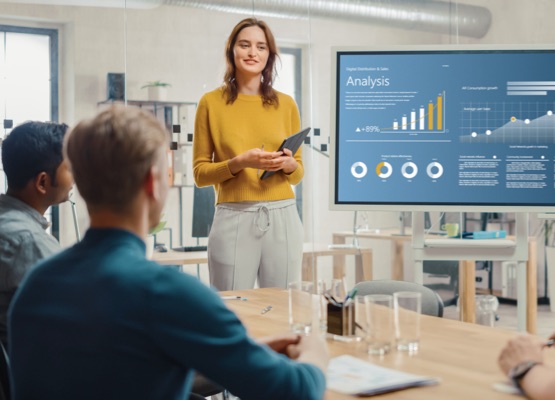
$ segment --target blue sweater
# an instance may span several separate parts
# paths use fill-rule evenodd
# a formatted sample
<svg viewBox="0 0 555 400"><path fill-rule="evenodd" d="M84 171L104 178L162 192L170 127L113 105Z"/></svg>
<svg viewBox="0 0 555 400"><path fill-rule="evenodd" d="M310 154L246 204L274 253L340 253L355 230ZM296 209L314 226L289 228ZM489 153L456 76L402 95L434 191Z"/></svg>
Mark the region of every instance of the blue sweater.
<svg viewBox="0 0 555 400"><path fill-rule="evenodd" d="M325 389L325 378L322 372L312 365L295 362L256 343L248 337L242 324L215 293L194 277L145 259L145 246L142 240L129 232L115 229L90 229L83 241L38 265L27 277L16 294L10 312L9 339L14 399L153 399L186 399L191 387L193 368L225 387L242 399L322 399Z"/></svg>

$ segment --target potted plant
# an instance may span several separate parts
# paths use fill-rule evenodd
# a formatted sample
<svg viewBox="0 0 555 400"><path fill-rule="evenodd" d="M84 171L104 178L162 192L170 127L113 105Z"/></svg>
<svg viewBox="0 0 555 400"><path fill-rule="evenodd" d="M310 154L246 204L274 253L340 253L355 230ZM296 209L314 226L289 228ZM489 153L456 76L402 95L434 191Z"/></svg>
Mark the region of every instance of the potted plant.
<svg viewBox="0 0 555 400"><path fill-rule="evenodd" d="M160 81L151 81L142 86L141 89L148 88L148 99L152 101L165 101L167 97L167 88L171 86L169 83Z"/></svg>

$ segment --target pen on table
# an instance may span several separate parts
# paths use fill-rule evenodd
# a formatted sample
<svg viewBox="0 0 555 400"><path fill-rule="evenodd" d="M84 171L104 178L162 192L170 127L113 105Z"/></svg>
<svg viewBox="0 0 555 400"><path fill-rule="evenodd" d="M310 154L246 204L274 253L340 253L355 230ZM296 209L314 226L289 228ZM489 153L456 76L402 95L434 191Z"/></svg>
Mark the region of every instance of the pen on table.
<svg viewBox="0 0 555 400"><path fill-rule="evenodd" d="M342 307L342 305L332 296L326 293L324 296L328 301L330 303L337 307Z"/></svg>
<svg viewBox="0 0 555 400"><path fill-rule="evenodd" d="M260 173L260 169L258 169L257 172L257 177L259 177ZM261 151L264 151L264 144L262 144L261 149Z"/></svg>
<svg viewBox="0 0 555 400"><path fill-rule="evenodd" d="M270 305L268 306L263 309L262 308L261 314L264 314L268 312L272 309L272 306Z"/></svg>
<svg viewBox="0 0 555 400"><path fill-rule="evenodd" d="M240 296L221 296L221 299L224 300L239 300L243 298Z"/></svg>
<svg viewBox="0 0 555 400"><path fill-rule="evenodd" d="M350 299L353 299L356 295L358 291L358 290L359 289L355 288L350 292L348 293L345 299L345 302Z"/></svg>
<svg viewBox="0 0 555 400"><path fill-rule="evenodd" d="M350 292L349 292L344 301L343 306L345 307L349 306L352 302L358 291L358 290L359 289L355 288Z"/></svg>
<svg viewBox="0 0 555 400"><path fill-rule="evenodd" d="M355 327L360 329L361 331L365 333L367 332L366 329L357 322L355 322Z"/></svg>

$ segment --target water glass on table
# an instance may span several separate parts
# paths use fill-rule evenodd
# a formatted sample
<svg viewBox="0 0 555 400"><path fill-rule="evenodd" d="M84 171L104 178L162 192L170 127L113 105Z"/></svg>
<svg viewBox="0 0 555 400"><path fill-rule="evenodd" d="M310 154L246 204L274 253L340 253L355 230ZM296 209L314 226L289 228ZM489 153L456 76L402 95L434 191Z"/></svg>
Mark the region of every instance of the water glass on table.
<svg viewBox="0 0 555 400"><path fill-rule="evenodd" d="M364 300L366 315L366 333L365 340L368 354L384 355L390 352L392 344L392 340L394 329L393 302L393 296L384 294L373 294L364 296Z"/></svg>
<svg viewBox="0 0 555 400"><path fill-rule="evenodd" d="M293 333L306 334L310 334L312 331L312 322L314 313L313 300L313 283L309 281L296 281L288 283L289 307L289 321L290 329Z"/></svg>
<svg viewBox="0 0 555 400"><path fill-rule="evenodd" d="M368 331L368 324L367 313L366 309L365 296L354 296L354 308L355 306L354 315L354 332L355 338L358 343L357 347L357 351L366 352L366 339Z"/></svg>
<svg viewBox="0 0 555 400"><path fill-rule="evenodd" d="M417 352L419 347L420 335L421 293L415 292L401 291L403 292L395 292L393 296L394 306L396 346L398 350L405 351L412 353Z"/></svg>

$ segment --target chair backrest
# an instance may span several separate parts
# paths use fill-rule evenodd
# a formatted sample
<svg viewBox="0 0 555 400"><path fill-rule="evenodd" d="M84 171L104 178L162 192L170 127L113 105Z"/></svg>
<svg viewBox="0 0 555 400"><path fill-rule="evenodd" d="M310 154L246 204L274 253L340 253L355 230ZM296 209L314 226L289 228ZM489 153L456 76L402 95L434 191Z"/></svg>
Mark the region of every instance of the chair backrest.
<svg viewBox="0 0 555 400"><path fill-rule="evenodd" d="M9 360L7 352L2 342L0 340L0 400L9 400L11 397L10 391L9 364Z"/></svg>
<svg viewBox="0 0 555 400"><path fill-rule="evenodd" d="M375 280L369 281L360 282L354 286L357 290L357 295L380 294L388 294L393 295L393 293L401 291L410 291L422 293L422 314L440 317L443 317L443 301L437 293L431 289L419 284L412 282L389 280Z"/></svg>

